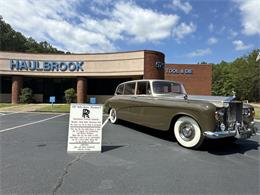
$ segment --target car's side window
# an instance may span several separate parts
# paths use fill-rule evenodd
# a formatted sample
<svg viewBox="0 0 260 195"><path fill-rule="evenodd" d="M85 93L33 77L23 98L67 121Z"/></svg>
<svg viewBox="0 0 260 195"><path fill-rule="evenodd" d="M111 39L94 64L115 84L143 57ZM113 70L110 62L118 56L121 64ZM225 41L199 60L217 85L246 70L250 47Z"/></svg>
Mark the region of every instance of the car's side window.
<svg viewBox="0 0 260 195"><path fill-rule="evenodd" d="M150 95L151 93L150 86L149 82L140 81L142 82L138 82L137 85L137 95Z"/></svg>
<svg viewBox="0 0 260 195"><path fill-rule="evenodd" d="M127 83L125 84L124 95L134 95L135 93L135 82L131 82L133 83Z"/></svg>
<svg viewBox="0 0 260 195"><path fill-rule="evenodd" d="M124 85L122 84L123 85L119 85L116 91L116 95L122 95L124 90Z"/></svg>

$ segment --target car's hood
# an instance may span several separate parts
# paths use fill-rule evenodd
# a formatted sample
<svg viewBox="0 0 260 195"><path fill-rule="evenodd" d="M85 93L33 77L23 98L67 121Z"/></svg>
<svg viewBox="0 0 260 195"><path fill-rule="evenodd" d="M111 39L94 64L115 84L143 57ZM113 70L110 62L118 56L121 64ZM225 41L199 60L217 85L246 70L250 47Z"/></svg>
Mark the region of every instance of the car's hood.
<svg viewBox="0 0 260 195"><path fill-rule="evenodd" d="M235 97L233 96L208 96L192 95L188 95L188 100L196 100L207 101L213 104L217 107L222 107L226 106L229 102L235 99Z"/></svg>
<svg viewBox="0 0 260 195"><path fill-rule="evenodd" d="M233 96L210 96L192 95L188 95L187 97L187 101L191 100L194 101L204 101L209 102L213 104L217 107L227 107L229 102L230 102L236 98ZM160 95L156 97L160 97L165 100L169 100L180 99L185 100L184 95Z"/></svg>

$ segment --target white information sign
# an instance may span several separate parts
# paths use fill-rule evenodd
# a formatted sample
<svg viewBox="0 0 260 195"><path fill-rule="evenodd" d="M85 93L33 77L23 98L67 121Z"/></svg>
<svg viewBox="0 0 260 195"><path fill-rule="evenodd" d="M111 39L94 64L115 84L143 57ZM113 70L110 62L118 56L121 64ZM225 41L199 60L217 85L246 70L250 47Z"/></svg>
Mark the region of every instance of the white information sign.
<svg viewBox="0 0 260 195"><path fill-rule="evenodd" d="M71 104L70 112L69 127L68 139L67 152L101 152L102 132L102 115L103 117L102 110L103 110L101 105L87 104Z"/></svg>

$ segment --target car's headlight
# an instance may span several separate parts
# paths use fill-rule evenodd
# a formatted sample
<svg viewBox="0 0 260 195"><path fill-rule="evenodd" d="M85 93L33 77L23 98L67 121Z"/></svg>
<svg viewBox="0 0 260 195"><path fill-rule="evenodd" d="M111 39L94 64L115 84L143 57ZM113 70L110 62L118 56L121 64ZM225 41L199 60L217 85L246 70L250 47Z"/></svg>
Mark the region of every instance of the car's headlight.
<svg viewBox="0 0 260 195"><path fill-rule="evenodd" d="M242 113L244 117L248 117L254 114L254 110L253 110L249 108L243 108L243 109Z"/></svg>
<svg viewBox="0 0 260 195"><path fill-rule="evenodd" d="M221 131L225 131L226 127L224 123L221 123L220 126Z"/></svg>

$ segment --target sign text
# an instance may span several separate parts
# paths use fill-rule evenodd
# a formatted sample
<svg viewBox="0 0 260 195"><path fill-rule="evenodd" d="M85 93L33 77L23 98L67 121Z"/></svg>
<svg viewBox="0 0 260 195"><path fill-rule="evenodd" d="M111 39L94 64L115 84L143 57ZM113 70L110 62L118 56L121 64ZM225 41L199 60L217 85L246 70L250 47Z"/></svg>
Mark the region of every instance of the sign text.
<svg viewBox="0 0 260 195"><path fill-rule="evenodd" d="M10 68L11 70L24 71L22 70L29 71L63 71L61 72L68 71L68 70L72 72L77 71L84 71L82 66L83 64L83 62L76 62L72 61L68 62L62 61L37 61L31 60L33 61L27 60L29 61L23 60L10 60Z"/></svg>

